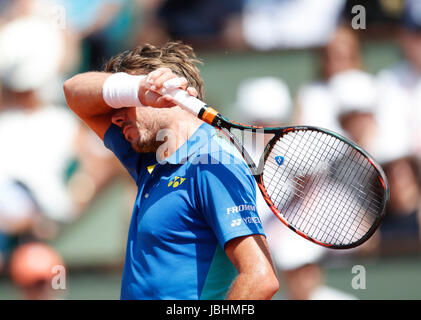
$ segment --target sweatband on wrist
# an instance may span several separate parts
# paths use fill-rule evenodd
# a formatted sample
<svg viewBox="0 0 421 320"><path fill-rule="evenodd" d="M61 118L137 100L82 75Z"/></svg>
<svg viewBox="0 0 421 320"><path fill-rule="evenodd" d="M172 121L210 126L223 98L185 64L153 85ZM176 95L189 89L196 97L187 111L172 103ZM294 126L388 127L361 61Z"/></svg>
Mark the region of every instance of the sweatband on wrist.
<svg viewBox="0 0 421 320"><path fill-rule="evenodd" d="M109 76L104 83L102 90L103 99L109 106L113 108L134 107L138 107L143 106L138 97L138 93L141 80L147 76L143 75L132 75L122 72L118 72L120 73L115 73Z"/></svg>

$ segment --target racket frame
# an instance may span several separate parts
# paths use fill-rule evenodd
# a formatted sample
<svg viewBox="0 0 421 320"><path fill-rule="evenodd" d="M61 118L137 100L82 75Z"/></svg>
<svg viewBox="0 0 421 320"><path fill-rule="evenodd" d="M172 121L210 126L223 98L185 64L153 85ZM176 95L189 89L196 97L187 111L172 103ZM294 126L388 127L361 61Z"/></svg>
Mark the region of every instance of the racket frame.
<svg viewBox="0 0 421 320"><path fill-rule="evenodd" d="M312 126L278 127L267 127L243 124L238 122L232 121L224 117L216 110L209 106L204 102L190 95L186 91L179 89L175 89L165 92L171 95L176 103L196 116L200 119L223 132L241 154L248 165L267 204L280 221L293 231L301 236L314 243L334 249L347 249L357 247L369 239L377 229L385 214L385 208L390 196L390 191L386 176L380 165L375 161L373 157L360 147L342 136L330 130L318 127ZM378 176L384 189L385 195L380 214L379 214L367 233L360 239L350 244L330 244L319 241L307 235L290 224L284 216L275 205L271 199L264 185L263 178L263 167L271 150L274 146L273 141L277 140L289 132L301 130L309 130L321 132L335 137L353 148L368 160L378 173ZM249 154L242 144L235 135L231 133L231 129L246 130L258 130L267 134L274 134L274 137L268 142L260 159L257 167Z"/></svg>
<svg viewBox="0 0 421 320"><path fill-rule="evenodd" d="M283 224L299 235L310 241L319 245L333 249L348 249L356 247L364 243L375 233L385 214L385 209L390 196L390 191L386 176L382 168L369 153L356 144L335 132L324 128L313 126L272 127L267 127L244 124L227 119L210 107L209 107L199 113L199 118L220 130L234 145L241 154L249 167L263 196L264 199L272 211ZM273 142L278 140L288 133L295 131L305 131L308 130L321 132L335 137L356 150L368 160L378 173L379 180L385 191L385 200L380 213L366 234L358 240L350 244L330 244L319 241L313 238L291 225L270 198L263 181L263 167L271 151L275 144ZM233 129L254 131L258 130L264 134L272 134L274 135L266 145L257 166L243 145L231 131ZM210 111L206 112L210 108Z"/></svg>

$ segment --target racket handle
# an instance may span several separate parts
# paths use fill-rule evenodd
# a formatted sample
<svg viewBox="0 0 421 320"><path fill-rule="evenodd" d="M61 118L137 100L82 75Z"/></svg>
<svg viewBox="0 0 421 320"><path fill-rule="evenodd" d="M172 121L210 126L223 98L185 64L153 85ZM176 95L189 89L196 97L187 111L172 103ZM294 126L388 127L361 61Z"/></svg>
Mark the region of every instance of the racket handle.
<svg viewBox="0 0 421 320"><path fill-rule="evenodd" d="M213 125L213 121L218 114L216 110L208 106L202 101L188 94L187 91L180 89L177 88L173 89L167 89L160 94L168 94L172 96L176 104L195 115L195 116L209 124Z"/></svg>
<svg viewBox="0 0 421 320"><path fill-rule="evenodd" d="M173 97L173 98L177 105L192 113L196 116L199 116L200 113L204 111L201 110L207 107L205 103L198 99L188 94L186 90L176 89L168 90L168 88L164 94L168 94Z"/></svg>

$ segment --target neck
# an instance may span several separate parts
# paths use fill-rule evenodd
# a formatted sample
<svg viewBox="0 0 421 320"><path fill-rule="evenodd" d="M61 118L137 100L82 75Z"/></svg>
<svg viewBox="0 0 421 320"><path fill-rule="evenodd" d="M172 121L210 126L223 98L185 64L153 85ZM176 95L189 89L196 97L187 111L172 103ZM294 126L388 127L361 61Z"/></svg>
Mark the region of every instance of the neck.
<svg viewBox="0 0 421 320"><path fill-rule="evenodd" d="M164 141L159 147L156 152L157 157L160 161L165 159L169 157L179 149L194 133L203 123L203 122L189 113L185 111L181 111L181 116L174 117L172 121L170 121L167 127L159 132L157 138L158 141Z"/></svg>

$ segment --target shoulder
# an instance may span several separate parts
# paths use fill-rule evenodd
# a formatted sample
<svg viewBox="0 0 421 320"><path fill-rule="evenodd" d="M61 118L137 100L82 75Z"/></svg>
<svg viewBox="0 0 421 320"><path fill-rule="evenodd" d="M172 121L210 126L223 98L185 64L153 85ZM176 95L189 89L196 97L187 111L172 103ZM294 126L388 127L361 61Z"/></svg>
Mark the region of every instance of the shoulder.
<svg viewBox="0 0 421 320"><path fill-rule="evenodd" d="M240 183L244 185L254 185L254 178L247 164L234 145L220 137L214 136L209 142L209 144L192 158L191 164L194 165L197 178L207 180L212 177L231 184Z"/></svg>

